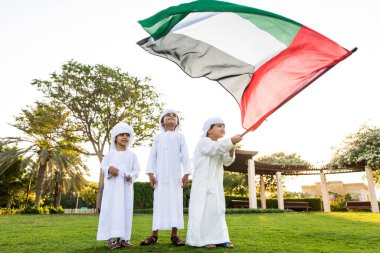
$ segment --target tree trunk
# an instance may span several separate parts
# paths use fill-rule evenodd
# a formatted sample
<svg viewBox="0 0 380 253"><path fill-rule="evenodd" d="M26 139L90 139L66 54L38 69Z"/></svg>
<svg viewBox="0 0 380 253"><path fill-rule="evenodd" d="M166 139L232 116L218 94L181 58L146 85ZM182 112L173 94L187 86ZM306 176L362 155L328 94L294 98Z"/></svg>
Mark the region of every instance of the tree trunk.
<svg viewBox="0 0 380 253"><path fill-rule="evenodd" d="M98 186L98 190L96 198L96 207L98 211L99 212L100 212L102 199L103 192L104 186L104 176L101 170L100 172Z"/></svg>
<svg viewBox="0 0 380 253"><path fill-rule="evenodd" d="M100 167L99 177L98 188L98 190L96 198L96 208L98 211L100 213L102 198L104 186L104 175ZM98 152L98 157L100 164L102 160L103 159L102 154L99 154Z"/></svg>
<svg viewBox="0 0 380 253"><path fill-rule="evenodd" d="M56 180L55 184L54 195L54 207L56 208L58 205L59 189L60 188L59 185L59 180Z"/></svg>
<svg viewBox="0 0 380 253"><path fill-rule="evenodd" d="M61 198L62 194L62 190L63 182L61 179L59 186L58 192L57 205L56 207L60 206Z"/></svg>
<svg viewBox="0 0 380 253"><path fill-rule="evenodd" d="M6 208L11 208L12 202L12 198L13 200L12 195L8 195L7 198Z"/></svg>
<svg viewBox="0 0 380 253"><path fill-rule="evenodd" d="M32 181L34 173L33 170L30 175L29 182L27 186L26 193L25 202L25 206L28 206L29 195L31 188Z"/></svg>
<svg viewBox="0 0 380 253"><path fill-rule="evenodd" d="M43 186L44 181L47 168L47 164L45 161L45 163L40 165L38 172L36 188L36 195L34 207L39 207L39 204L42 192Z"/></svg>

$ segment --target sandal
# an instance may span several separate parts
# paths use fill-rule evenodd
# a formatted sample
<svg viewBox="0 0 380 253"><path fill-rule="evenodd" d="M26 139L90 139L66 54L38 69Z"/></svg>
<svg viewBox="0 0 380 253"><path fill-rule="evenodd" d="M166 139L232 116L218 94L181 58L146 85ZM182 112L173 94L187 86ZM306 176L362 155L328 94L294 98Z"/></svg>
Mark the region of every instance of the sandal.
<svg viewBox="0 0 380 253"><path fill-rule="evenodd" d="M232 248L235 246L230 242L224 242L226 243L216 244L217 247L228 248Z"/></svg>
<svg viewBox="0 0 380 253"><path fill-rule="evenodd" d="M141 241L140 245L143 246L145 246L153 244L157 242L158 238L157 236L152 235L148 237L145 240Z"/></svg>
<svg viewBox="0 0 380 253"><path fill-rule="evenodd" d="M172 244L176 246L183 246L185 245L185 241L181 240L177 235L173 236L172 235L171 240Z"/></svg>
<svg viewBox="0 0 380 253"><path fill-rule="evenodd" d="M204 246L206 248L214 248L218 247L214 244L209 244Z"/></svg>
<svg viewBox="0 0 380 253"><path fill-rule="evenodd" d="M121 240L120 246L122 247L129 248L133 246L133 245L129 240L125 241L127 240Z"/></svg>
<svg viewBox="0 0 380 253"><path fill-rule="evenodd" d="M118 241L119 240L111 239L109 240L108 240L107 244L107 248L110 249L115 249L120 247L120 245Z"/></svg>

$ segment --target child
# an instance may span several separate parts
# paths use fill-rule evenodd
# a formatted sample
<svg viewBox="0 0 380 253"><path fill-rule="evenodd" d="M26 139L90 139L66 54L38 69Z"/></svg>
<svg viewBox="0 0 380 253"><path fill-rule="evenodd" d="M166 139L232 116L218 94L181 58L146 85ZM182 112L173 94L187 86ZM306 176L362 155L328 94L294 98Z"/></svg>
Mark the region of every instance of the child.
<svg viewBox="0 0 380 253"><path fill-rule="evenodd" d="M225 135L225 126L223 120L219 118L211 118L204 123L203 129L204 133L195 150L194 155L194 168L192 185L190 197L188 227L186 243L191 246L213 248L219 246L232 248L233 244L230 243L228 231L225 219L225 202L223 184L223 173L224 175L223 165L228 166L232 164L235 158L234 153L234 145L242 140L242 136L236 135L231 138L220 141L217 141Z"/></svg>
<svg viewBox="0 0 380 253"><path fill-rule="evenodd" d="M108 240L107 247L111 249L122 247L130 247L134 246L130 242L131 235L133 208L133 183L138 176L140 168L136 155L129 149L133 143L134 135L133 129L127 124L122 122L115 125L111 131L111 143L110 150L105 156L101 163L101 168L104 174L104 189L98 227L97 240Z"/></svg>
<svg viewBox="0 0 380 253"><path fill-rule="evenodd" d="M146 172L149 176L151 186L154 190L153 217L153 222L152 235L140 242L140 245L144 246L156 243L158 239L158 230L167 230L171 229L171 243L179 247L185 245L185 241L181 240L177 234L177 229L184 229L183 210L183 189L188 185L188 177L191 172L190 161L187 147L184 136L179 131L179 119L175 110L167 109L162 113L159 121L161 133L156 136L153 143L148 162Z"/></svg>

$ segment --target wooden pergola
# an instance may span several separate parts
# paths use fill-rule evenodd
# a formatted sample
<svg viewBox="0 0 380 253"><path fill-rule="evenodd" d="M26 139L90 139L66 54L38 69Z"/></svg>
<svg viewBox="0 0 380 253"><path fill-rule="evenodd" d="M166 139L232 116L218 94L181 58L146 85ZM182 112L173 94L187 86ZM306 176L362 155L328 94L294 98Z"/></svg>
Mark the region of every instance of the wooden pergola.
<svg viewBox="0 0 380 253"><path fill-rule="evenodd" d="M358 172L366 172L372 211L373 212L379 213L379 208L376 195L375 186L372 173L373 173L371 168L363 166L358 166L347 169L333 169L326 167L293 166L276 165L254 161L253 157L259 152L253 151L237 150L235 154L236 158L233 164L225 168L226 171L244 173L248 173L249 201L249 207L255 209L257 208L256 188L256 181L255 176L260 174L260 195L262 206L262 208L266 209L264 175L276 175L277 180L278 204L279 209L284 209L284 202L283 197L281 175L320 175L321 181L321 189L323 202L324 212L330 212L330 203L328 195L327 186L326 174L336 174Z"/></svg>

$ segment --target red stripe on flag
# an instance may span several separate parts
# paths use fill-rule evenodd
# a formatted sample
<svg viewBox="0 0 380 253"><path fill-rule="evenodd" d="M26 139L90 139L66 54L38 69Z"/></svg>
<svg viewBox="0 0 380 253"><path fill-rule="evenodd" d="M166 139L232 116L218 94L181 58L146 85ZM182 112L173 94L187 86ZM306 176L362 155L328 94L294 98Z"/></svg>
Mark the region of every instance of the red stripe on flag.
<svg viewBox="0 0 380 253"><path fill-rule="evenodd" d="M281 106L313 82L326 68L330 68L351 54L351 52L343 48L333 41L326 37L308 28L303 26L299 31L292 42L289 47L267 62L254 72L252 78L243 95L239 105L241 110L242 124L245 129L250 131L254 130L271 114Z"/></svg>

